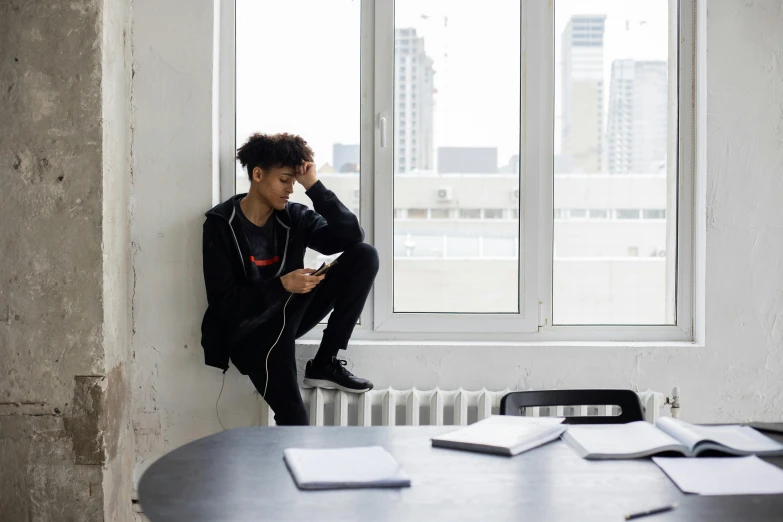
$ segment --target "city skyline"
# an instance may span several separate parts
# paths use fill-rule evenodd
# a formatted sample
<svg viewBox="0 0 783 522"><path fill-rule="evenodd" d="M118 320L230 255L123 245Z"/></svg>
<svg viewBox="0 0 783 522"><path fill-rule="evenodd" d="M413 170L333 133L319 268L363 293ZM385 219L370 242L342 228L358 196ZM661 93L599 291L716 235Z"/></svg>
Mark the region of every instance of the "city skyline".
<svg viewBox="0 0 783 522"><path fill-rule="evenodd" d="M667 61L637 61L633 59L614 59L611 64L609 104L604 105L604 37L607 14L571 15L561 35L563 70L558 91L563 122L561 130L564 149L556 160L556 171L627 173L653 172L665 166L667 138ZM396 28L395 37L395 168L397 172L442 170L439 164L440 150L498 149L498 147L478 147L470 143L460 147L434 147L432 110L434 82L435 62L426 54L427 40L419 35L414 27ZM485 169L487 173L511 168L515 159L512 155L508 165ZM334 151L332 165L339 173L342 168ZM639 69L639 79L635 81L628 68ZM333 144L333 150L337 151L342 144ZM466 167L466 172L474 172L475 168ZM455 172L455 168L449 164L448 171Z"/></svg>
<svg viewBox="0 0 783 522"><path fill-rule="evenodd" d="M271 6L261 2L237 0L237 146L254 132L291 132L302 135L314 149L317 164L333 163L332 148L334 143L359 143L359 114L360 28L360 8L357 1L325 2L297 1ZM426 39L425 50L435 63L438 113L433 120L434 147L476 146L497 148L501 164L518 154L518 119L492 120L491 114L509 113L505 103L518 88L519 74L514 62L490 51L491 47L471 36L483 31L498 39L495 48L519 47L519 8L513 3L497 2L478 9L477 5L429 0L395 2L395 23L397 27L416 27L418 35ZM555 9L555 34L559 36L572 15L587 13L606 13L604 86L610 86L610 65L615 58L630 58L638 60L666 59L668 52L668 26L670 15L667 7L625 0L558 0ZM303 34L320 35L326 23L330 28L328 41L318 38L292 39L286 55L265 53L260 61L257 49L274 46L276 41L286 38L286 25L270 23L273 19L295 19ZM285 70L292 56L306 57L307 70L297 82L265 82L265 70ZM555 154L560 153L561 129L560 95L555 96ZM491 85L493 94L472 107L460 101L485 89ZM555 86L561 85L562 49L555 45ZM604 120L608 104L609 88L604 88ZM284 100L296 100L295 107ZM490 84L481 79L493 78Z"/></svg>

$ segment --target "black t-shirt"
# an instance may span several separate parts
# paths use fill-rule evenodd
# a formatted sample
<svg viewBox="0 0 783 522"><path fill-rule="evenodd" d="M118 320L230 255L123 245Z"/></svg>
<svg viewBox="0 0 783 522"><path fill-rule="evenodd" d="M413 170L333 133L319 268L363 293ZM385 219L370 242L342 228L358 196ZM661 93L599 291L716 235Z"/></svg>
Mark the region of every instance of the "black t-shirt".
<svg viewBox="0 0 783 522"><path fill-rule="evenodd" d="M275 223L276 219L273 212L263 226L259 227L252 223L243 213L239 201L235 205L240 224L249 245L249 264L256 269L251 269L249 276L252 281L263 281L273 278L280 268L281 259L278 248Z"/></svg>

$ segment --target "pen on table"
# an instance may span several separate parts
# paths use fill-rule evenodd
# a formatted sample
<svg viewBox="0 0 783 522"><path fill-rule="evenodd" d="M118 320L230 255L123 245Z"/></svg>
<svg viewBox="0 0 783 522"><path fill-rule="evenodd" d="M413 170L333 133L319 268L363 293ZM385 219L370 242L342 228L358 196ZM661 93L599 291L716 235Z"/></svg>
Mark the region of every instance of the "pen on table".
<svg viewBox="0 0 783 522"><path fill-rule="evenodd" d="M678 506L677 503L665 506L648 510L641 512L629 514L625 516L625 520L631 520L647 516L661 513L669 511L676 509Z"/></svg>

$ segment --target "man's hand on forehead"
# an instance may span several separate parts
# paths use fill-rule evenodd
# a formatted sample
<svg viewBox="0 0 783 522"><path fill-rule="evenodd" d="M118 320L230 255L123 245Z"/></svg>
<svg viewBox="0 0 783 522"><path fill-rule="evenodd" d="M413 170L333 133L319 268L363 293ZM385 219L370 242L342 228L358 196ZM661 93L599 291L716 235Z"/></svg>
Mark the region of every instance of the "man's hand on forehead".
<svg viewBox="0 0 783 522"><path fill-rule="evenodd" d="M297 175L297 181L301 184L308 190L317 180L316 169L314 163L305 161L296 169Z"/></svg>

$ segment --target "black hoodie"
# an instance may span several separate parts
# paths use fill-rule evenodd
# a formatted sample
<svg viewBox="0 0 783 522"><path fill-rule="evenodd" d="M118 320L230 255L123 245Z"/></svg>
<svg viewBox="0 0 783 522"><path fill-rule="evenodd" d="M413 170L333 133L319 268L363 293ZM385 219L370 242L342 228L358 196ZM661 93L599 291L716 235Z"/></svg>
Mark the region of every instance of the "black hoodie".
<svg viewBox="0 0 783 522"><path fill-rule="evenodd" d="M235 205L245 194L235 196L209 210L203 228L203 268L208 304L202 323L202 345L207 365L227 370L233 344L258 328L272 327L279 329L282 317L274 312L281 309L289 294L282 285L280 277L294 270L303 268L304 251L309 247L325 255L336 254L363 240L364 234L356 216L341 203L335 194L318 181L306 193L313 203L314 210L297 203L288 203L283 211L274 211L269 219L275 219L277 238L285 238L278 245L281 265L277 274L268 280L253 282L249 279L249 247L235 211ZM237 367L243 374L252 369Z"/></svg>

